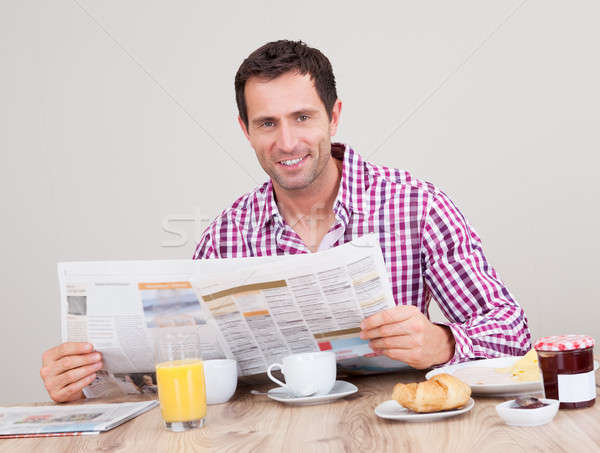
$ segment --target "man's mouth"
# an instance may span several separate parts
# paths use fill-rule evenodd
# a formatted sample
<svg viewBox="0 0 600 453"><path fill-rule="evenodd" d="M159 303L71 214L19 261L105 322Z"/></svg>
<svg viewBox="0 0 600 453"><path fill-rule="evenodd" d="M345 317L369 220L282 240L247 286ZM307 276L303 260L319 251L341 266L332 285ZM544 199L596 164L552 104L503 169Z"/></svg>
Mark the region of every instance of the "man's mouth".
<svg viewBox="0 0 600 453"><path fill-rule="evenodd" d="M279 161L279 165L280 164L286 167L294 167L300 164L308 155L307 155L292 159Z"/></svg>

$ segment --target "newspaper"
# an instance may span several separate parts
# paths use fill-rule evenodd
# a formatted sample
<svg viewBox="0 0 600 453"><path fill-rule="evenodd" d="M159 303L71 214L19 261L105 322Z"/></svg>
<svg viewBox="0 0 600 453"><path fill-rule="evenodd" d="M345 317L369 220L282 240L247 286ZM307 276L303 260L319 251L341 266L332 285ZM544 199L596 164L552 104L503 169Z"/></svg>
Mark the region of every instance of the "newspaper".
<svg viewBox="0 0 600 453"><path fill-rule="evenodd" d="M44 435L56 433L68 433L75 434L100 432L109 430L143 413L156 406L158 401L149 401L125 403L73 405L61 406L15 407L0 408L0 437L27 437L33 435Z"/></svg>
<svg viewBox="0 0 600 453"><path fill-rule="evenodd" d="M161 329L197 330L201 339L204 359L231 357L237 361L239 376L249 376L264 373L269 365L292 353L333 349L341 367L347 371L363 373L396 370L408 366L375 354L359 336L361 319L395 305L378 239L372 233L335 248L312 254L209 260L176 260L58 263L61 294L62 341L89 341L103 354L104 370L85 391L88 396L103 396L124 393L145 393L155 391L153 344Z"/></svg>

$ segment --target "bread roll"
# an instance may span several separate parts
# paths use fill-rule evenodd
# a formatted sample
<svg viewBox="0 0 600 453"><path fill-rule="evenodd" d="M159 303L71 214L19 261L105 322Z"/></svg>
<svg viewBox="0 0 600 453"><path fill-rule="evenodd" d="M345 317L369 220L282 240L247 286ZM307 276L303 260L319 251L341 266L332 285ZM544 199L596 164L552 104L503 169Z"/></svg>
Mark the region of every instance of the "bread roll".
<svg viewBox="0 0 600 453"><path fill-rule="evenodd" d="M425 413L453 409L460 407L467 403L471 394L471 388L466 384L454 376L447 374L439 374L424 382L405 384L399 383L394 386L392 398L401 405L416 412Z"/></svg>

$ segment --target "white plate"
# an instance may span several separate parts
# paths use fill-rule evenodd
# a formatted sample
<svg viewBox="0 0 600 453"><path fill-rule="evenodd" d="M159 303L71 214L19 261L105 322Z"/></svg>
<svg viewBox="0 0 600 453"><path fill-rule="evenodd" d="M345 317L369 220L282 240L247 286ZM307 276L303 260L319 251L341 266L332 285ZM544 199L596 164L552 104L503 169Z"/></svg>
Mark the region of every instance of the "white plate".
<svg viewBox="0 0 600 453"><path fill-rule="evenodd" d="M267 392L267 396L273 400L288 404L304 406L309 405L324 404L344 397L357 392L359 390L355 385L345 381L338 380L329 394L323 395L316 395L304 397L297 397L292 395L285 389L281 387L277 387L272 389Z"/></svg>
<svg viewBox="0 0 600 453"><path fill-rule="evenodd" d="M471 389L473 394L489 396L516 396L526 394L538 393L543 391L541 378L539 381L525 382L515 381L511 383L493 384L470 384ZM521 357L501 357L503 358L488 359L471 361L439 368L431 371L426 374L427 379L441 373L453 374L456 370L469 367L504 368L510 367Z"/></svg>
<svg viewBox="0 0 600 453"><path fill-rule="evenodd" d="M522 382L516 381L506 384L488 384L470 385L473 394L488 396L517 396L526 394L539 393L543 392L542 380L531 382ZM478 360L442 367L431 371L426 374L426 378L428 379L435 375L442 373L454 374L455 371L462 368L471 367L509 368L521 357L503 357L501 358ZM594 361L594 370L598 369L598 361Z"/></svg>
<svg viewBox="0 0 600 453"><path fill-rule="evenodd" d="M461 408L452 410L427 413L420 413L414 412L404 407L394 400L389 400L382 403L375 408L375 414L381 418L411 422L420 422L431 421L450 417L465 413L469 411L473 408L475 403L471 397L466 405Z"/></svg>

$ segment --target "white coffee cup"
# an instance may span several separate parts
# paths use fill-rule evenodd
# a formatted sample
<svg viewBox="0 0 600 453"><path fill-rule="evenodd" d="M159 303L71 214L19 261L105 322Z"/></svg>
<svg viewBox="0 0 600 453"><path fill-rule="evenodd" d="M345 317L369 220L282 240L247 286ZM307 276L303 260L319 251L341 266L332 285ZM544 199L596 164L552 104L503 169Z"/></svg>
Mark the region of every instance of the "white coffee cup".
<svg viewBox="0 0 600 453"><path fill-rule="evenodd" d="M203 360L206 389L207 404L219 404L227 402L234 395L237 385L237 361L230 359L217 359L213 360Z"/></svg>
<svg viewBox="0 0 600 453"><path fill-rule="evenodd" d="M284 388L293 395L299 397L317 394L321 395L329 393L335 384L336 376L336 360L335 353L331 351L323 351L319 352L311 352L294 354L284 357L283 364L275 363L269 366L267 373L270 379ZM280 368L285 378L285 383L280 381L271 374L272 369L276 367Z"/></svg>

